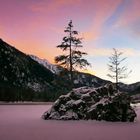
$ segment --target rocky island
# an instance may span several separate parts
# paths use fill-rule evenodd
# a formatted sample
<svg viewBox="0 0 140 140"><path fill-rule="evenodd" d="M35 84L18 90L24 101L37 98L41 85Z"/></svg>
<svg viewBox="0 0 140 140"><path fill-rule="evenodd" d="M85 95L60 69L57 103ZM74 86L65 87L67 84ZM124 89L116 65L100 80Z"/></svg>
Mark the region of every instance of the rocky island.
<svg viewBox="0 0 140 140"><path fill-rule="evenodd" d="M130 96L126 93L122 92L116 92L115 89L112 84L109 84L98 88L87 87L83 87L75 89L74 89L67 94L68 95L63 95L59 97L50 109L42 115L42 118L46 120L48 119L59 120L90 120L88 119L95 120L101 120L110 121L117 122L115 121L128 122L133 122L136 116L134 109L130 106L131 100Z"/></svg>

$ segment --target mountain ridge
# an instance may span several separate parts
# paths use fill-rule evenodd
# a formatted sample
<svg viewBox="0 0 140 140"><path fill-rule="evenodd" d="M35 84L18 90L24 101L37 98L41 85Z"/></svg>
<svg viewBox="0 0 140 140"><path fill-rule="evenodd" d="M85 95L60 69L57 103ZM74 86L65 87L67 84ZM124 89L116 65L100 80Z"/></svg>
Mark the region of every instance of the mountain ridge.
<svg viewBox="0 0 140 140"><path fill-rule="evenodd" d="M49 81L53 80L54 74L49 70L44 67L32 59L27 55L20 51L14 47L5 42L1 39L0 42L0 68L1 74L0 79L0 83L4 83L12 86L23 87L28 87L34 90L39 90L39 85L40 87L42 83L45 84L49 84L46 82L51 82ZM38 69L41 72L37 72ZM41 86L40 88L42 88ZM48 75L50 76L47 76Z"/></svg>
<svg viewBox="0 0 140 140"><path fill-rule="evenodd" d="M52 98L54 98L58 97L53 93L58 93L59 91L59 95L60 95L65 92L62 90L68 91L69 89L69 81L66 77L68 75L60 72L63 68L56 65L50 63L45 59L40 59L39 57L32 55L28 55L24 53L0 39L0 91L2 95L3 96L5 90L6 90L6 94L9 94L10 90L14 88L18 88L19 90L17 91L28 89L32 90L35 92L43 92L43 96L42 98L46 97L47 94L52 94L48 96L55 96ZM94 75L86 73L78 72L74 72L74 86L75 88L84 86L95 87L99 87L111 82L100 78ZM136 94L140 93L140 82L139 82L127 85L120 82L120 86L121 90L128 92L132 91L132 94Z"/></svg>
<svg viewBox="0 0 140 140"><path fill-rule="evenodd" d="M53 73L55 74L59 74L60 68L59 66L52 64L46 59L42 59L37 56L33 55L29 55L32 59L36 61L40 64L42 65L48 69Z"/></svg>
<svg viewBox="0 0 140 140"><path fill-rule="evenodd" d="M54 73L59 74L59 72L57 71L57 67L59 66L50 63L47 59L41 59L38 57L34 55L29 55L30 57L36 61L52 71ZM137 82L129 84L125 84L121 82L119 83L120 89L124 89L124 91L129 91L129 89L132 93L136 88L140 87L140 82ZM86 75L90 75L95 77L94 81L95 80L97 79L95 78L98 78L102 80L110 82L111 81L105 80L96 76L92 74L82 72L78 72L84 75L85 74ZM76 79L75 78L74 82L77 83ZM59 71L59 68L58 69Z"/></svg>

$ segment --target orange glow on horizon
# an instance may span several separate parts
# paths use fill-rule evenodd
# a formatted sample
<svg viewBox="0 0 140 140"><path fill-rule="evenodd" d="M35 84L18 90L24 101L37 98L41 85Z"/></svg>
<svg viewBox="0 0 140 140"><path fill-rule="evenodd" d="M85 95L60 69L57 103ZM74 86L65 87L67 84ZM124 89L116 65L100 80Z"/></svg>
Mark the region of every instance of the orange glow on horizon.
<svg viewBox="0 0 140 140"><path fill-rule="evenodd" d="M90 69L85 69L87 70L80 70L80 72L87 73L92 75L96 75L95 71L94 71Z"/></svg>

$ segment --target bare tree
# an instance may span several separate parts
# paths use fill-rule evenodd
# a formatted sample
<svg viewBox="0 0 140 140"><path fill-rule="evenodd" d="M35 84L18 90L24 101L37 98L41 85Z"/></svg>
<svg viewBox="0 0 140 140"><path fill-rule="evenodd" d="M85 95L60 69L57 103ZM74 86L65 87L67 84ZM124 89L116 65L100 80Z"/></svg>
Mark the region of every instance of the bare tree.
<svg viewBox="0 0 140 140"><path fill-rule="evenodd" d="M119 84L118 86L119 80L129 77L127 76L132 72L131 70L129 71L127 67L128 66L123 66L121 65L124 60L125 62L126 58L127 57L123 57L122 59L123 52L121 52L118 50L114 48L113 49L113 53L111 57L109 57L109 59L108 68L111 73L112 74L107 74L107 76L113 79L115 79L116 89L118 92L119 88Z"/></svg>
<svg viewBox="0 0 140 140"><path fill-rule="evenodd" d="M70 79L72 83L73 81L73 72L77 67L81 68L85 68L86 66L90 65L87 60L83 58L83 55L87 55L87 53L79 51L78 48L84 47L82 45L81 38L79 38L77 37L78 33L78 31L74 30L73 31L73 27L72 20L68 23L68 25L64 31L65 32L67 33L67 36L63 37L63 41L62 41L61 45L58 45L57 48L59 48L66 52L66 54L64 55L60 55L55 57L55 62L64 67L68 70L70 74Z"/></svg>

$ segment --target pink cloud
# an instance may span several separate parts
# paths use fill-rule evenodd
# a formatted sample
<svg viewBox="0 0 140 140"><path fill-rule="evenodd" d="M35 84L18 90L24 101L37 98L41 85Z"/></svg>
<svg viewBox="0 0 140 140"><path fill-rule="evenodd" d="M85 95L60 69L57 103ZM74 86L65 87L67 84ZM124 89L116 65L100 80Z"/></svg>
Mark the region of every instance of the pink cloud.
<svg viewBox="0 0 140 140"><path fill-rule="evenodd" d="M4 28L1 24L0 26L0 33L2 34L4 32Z"/></svg>
<svg viewBox="0 0 140 140"><path fill-rule="evenodd" d="M64 6L68 6L76 4L81 2L81 0L53 0L49 1L46 0L38 2L34 3L31 7L31 10L38 12L51 12L55 11L60 8Z"/></svg>
<svg viewBox="0 0 140 140"><path fill-rule="evenodd" d="M138 19L140 19L140 1L138 0L133 0L131 4L127 7L126 12L122 15L123 17L121 18L125 17L124 21L125 19L127 23L130 23L136 21Z"/></svg>
<svg viewBox="0 0 140 140"><path fill-rule="evenodd" d="M115 24L114 27L121 28L119 27L130 28L132 29L132 24L138 21L140 21L140 1L138 0L132 0L127 2L127 7L126 5L125 9L123 13L122 12L120 18L118 20ZM133 26L135 26L134 24Z"/></svg>
<svg viewBox="0 0 140 140"><path fill-rule="evenodd" d="M83 34L84 38L88 41L91 40L95 40L99 38L102 31L102 28L107 19L111 16L118 7L122 1L123 0L118 0L114 1L110 0L98 0L100 1L95 1L93 7L95 14L94 13L92 18L92 22L91 26L87 29L87 31L83 33L84 35Z"/></svg>
<svg viewBox="0 0 140 140"><path fill-rule="evenodd" d="M63 21L62 22L68 19L69 20L74 18L78 22L80 22L76 24L81 24L88 22L91 23L89 28L88 25L83 32L83 36L87 41L94 40L98 39L102 31L102 27L105 22L114 12L118 6L123 1L121 0L114 0L116 1L108 0L87 0L85 4L85 0L58 0L53 0L51 1L45 0L43 1L34 3L34 4L30 7L33 12L40 12L46 16L46 20L47 18L49 23L50 21L51 26L49 26L49 28L55 31L62 33L63 30L62 27L56 27L60 29L56 29L55 24L57 21L59 22ZM54 26L52 26L53 23ZM51 13L51 17L50 15Z"/></svg>

